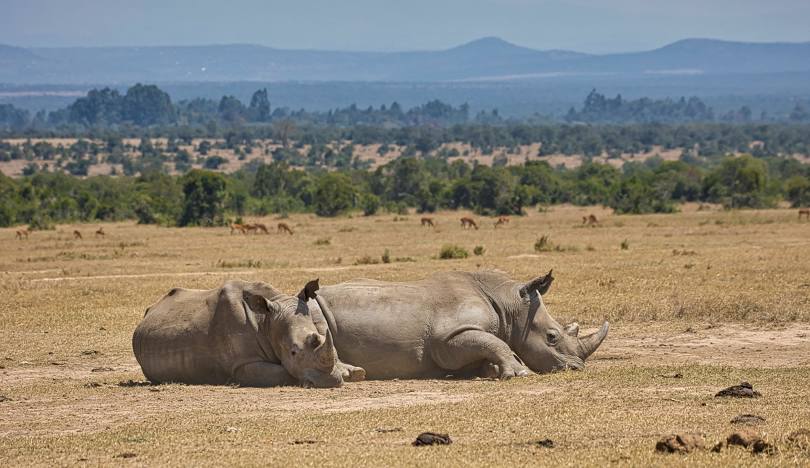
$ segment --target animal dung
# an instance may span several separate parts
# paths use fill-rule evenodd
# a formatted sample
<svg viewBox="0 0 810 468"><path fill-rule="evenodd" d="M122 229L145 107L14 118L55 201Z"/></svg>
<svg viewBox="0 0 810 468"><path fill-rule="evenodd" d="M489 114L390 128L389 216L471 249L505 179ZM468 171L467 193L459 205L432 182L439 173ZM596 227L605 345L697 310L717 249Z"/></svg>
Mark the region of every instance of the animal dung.
<svg viewBox="0 0 810 468"><path fill-rule="evenodd" d="M430 432L424 432L418 435L416 439L412 444L414 446L447 445L451 444L452 440L448 434L442 434Z"/></svg>
<svg viewBox="0 0 810 468"><path fill-rule="evenodd" d="M715 394L715 397L724 397L747 398L753 398L760 397L762 393L755 391L750 383L744 381L739 384L721 390Z"/></svg>
<svg viewBox="0 0 810 468"><path fill-rule="evenodd" d="M744 424L753 425L763 423L767 420L765 418L757 415L749 414L740 414L731 419L731 424Z"/></svg>
<svg viewBox="0 0 810 468"><path fill-rule="evenodd" d="M656 443L655 449L657 452L668 453L688 453L705 448L705 442L703 436L699 434L672 434L664 437Z"/></svg>
<svg viewBox="0 0 810 468"><path fill-rule="evenodd" d="M554 442L550 439L548 438L544 438L546 439L539 440L535 442L534 441L534 445L544 448L554 448L555 446Z"/></svg>

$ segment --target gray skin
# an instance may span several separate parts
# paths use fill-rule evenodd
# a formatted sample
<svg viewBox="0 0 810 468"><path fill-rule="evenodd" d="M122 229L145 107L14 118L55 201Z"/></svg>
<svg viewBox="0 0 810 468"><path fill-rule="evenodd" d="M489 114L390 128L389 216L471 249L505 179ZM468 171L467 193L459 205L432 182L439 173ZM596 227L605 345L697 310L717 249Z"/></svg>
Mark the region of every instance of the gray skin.
<svg viewBox="0 0 810 468"><path fill-rule="evenodd" d="M314 323L306 301L315 297L318 286L317 280L309 282L298 296L285 295L264 282L227 281L220 289L204 290L175 288L148 309L133 335L133 350L145 376L154 383L175 382L194 384L233 384L262 387L297 385L321 387L338 387L345 381L355 381L364 379L364 370L340 363L328 329L320 333Z"/></svg>
<svg viewBox="0 0 810 468"><path fill-rule="evenodd" d="M317 301L328 305L326 314L314 313L316 324L325 319L333 334L336 348L344 361L364 368L368 379L419 378L436 378L448 375L508 378L565 369L582 369L586 358L595 351L607 335L609 326L606 321L598 332L579 339L577 323L563 327L550 316L542 299L554 279L550 273L525 283L516 282L498 271L438 273L420 281L408 283L392 283L369 280L357 280L322 288Z"/></svg>

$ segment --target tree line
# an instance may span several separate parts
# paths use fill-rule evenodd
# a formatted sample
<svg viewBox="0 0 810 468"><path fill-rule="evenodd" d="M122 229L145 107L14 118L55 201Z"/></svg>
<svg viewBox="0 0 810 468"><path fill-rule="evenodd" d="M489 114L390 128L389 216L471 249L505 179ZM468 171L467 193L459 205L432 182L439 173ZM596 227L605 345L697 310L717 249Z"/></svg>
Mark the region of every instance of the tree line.
<svg viewBox="0 0 810 468"><path fill-rule="evenodd" d="M396 102L377 108L370 106L362 110L355 105L322 112L281 108L272 109L266 88L255 91L247 106L234 96L225 95L219 101L200 98L173 102L168 94L155 85L135 84L123 94L112 88L94 89L65 108L48 113L41 111L32 116L27 110L19 109L10 104L0 104L0 131L29 133L57 131L74 133L88 130L125 127L126 132L155 127L164 133L177 126L188 126L206 129L210 135L219 125L231 128L288 120L302 126L335 127L349 128L358 126L393 127L476 125L501 125L530 124L538 120L537 115L521 119L501 117L496 109L472 114L467 103L458 107L436 100L405 110ZM765 114L754 116L748 106L719 115L697 97L657 100L646 98L627 100L620 95L610 98L593 90L585 99L581 110L571 109L565 117L566 122L601 123L652 123L722 122L741 123L774 121ZM786 120L795 123L810 122L810 113L798 102Z"/></svg>
<svg viewBox="0 0 810 468"><path fill-rule="evenodd" d="M78 178L59 172L39 171L18 179L0 176L0 227L27 223L33 228L47 228L58 222L136 220L141 223L179 226L200 225L205 226L220 225L240 216L311 212L324 216L335 216L355 210L370 216L381 211L404 213L410 208L424 213L442 209L470 209L482 215L521 214L532 207L563 203L582 205L604 204L620 213L675 212L678 202L689 201L720 203L729 208L769 207L784 199L796 206L810 206L810 168L788 158L757 158L745 154L740 157L726 157L703 167L679 161L668 161L652 158L643 163L626 163L620 170L608 164L587 162L574 169L554 168L544 162L532 161L519 166L495 167L468 164L460 159L451 163L439 158L400 158L373 171L350 169L338 171L294 169L283 162L255 165L230 174L194 169L181 176L170 176L155 170L136 176Z"/></svg>

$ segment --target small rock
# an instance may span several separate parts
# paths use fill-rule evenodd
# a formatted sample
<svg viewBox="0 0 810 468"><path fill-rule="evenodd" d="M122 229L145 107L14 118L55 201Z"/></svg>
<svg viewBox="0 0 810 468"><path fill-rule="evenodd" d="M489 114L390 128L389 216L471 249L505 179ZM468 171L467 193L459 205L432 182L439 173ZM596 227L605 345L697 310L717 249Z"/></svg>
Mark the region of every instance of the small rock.
<svg viewBox="0 0 810 468"><path fill-rule="evenodd" d="M757 415L749 414L741 414L734 417L730 422L733 424L744 424L753 425L763 423L767 420L765 418Z"/></svg>
<svg viewBox="0 0 810 468"><path fill-rule="evenodd" d="M97 367L91 369L91 372L108 372L113 371L116 369L109 367Z"/></svg>
<svg viewBox="0 0 810 468"><path fill-rule="evenodd" d="M442 434L429 432L425 432L420 434L412 444L414 446L444 445L448 445L452 443L452 441L448 434Z"/></svg>
<svg viewBox="0 0 810 468"><path fill-rule="evenodd" d="M724 389L715 394L715 397L725 397L748 398L753 398L760 397L761 393L754 390L751 384L747 382L742 382L738 385L735 385Z"/></svg>
<svg viewBox="0 0 810 468"><path fill-rule="evenodd" d="M82 355L96 355L100 353L96 350L85 350L80 353Z"/></svg>
<svg viewBox="0 0 810 468"><path fill-rule="evenodd" d="M101 387L102 385L101 383L95 382L89 382L91 383L86 383L84 386L88 388L94 388Z"/></svg>
<svg viewBox="0 0 810 468"><path fill-rule="evenodd" d="M674 434L666 436L656 443L655 451L669 453L689 453L696 450L705 448L705 443L702 435L698 434Z"/></svg>
<svg viewBox="0 0 810 468"><path fill-rule="evenodd" d="M225 428L225 432L232 433L241 431L240 430L240 429L236 427L230 426Z"/></svg>
<svg viewBox="0 0 810 468"><path fill-rule="evenodd" d="M535 446L546 448L554 448L555 446L554 442L551 439L547 438L545 439L539 440L534 443Z"/></svg>
<svg viewBox="0 0 810 468"><path fill-rule="evenodd" d="M137 456L137 454L132 452L125 452L114 456L114 458L133 458Z"/></svg>
<svg viewBox="0 0 810 468"><path fill-rule="evenodd" d="M320 441L309 439L298 439L293 441L293 444L297 445L308 444L316 444Z"/></svg>
<svg viewBox="0 0 810 468"><path fill-rule="evenodd" d="M130 379L126 381L122 381L118 383L118 386L125 387L135 387L150 386L154 385L150 382L146 381L135 381Z"/></svg>
<svg viewBox="0 0 810 468"><path fill-rule="evenodd" d="M803 450L810 450L810 430L806 429L800 429L789 434L786 438L787 443L796 448Z"/></svg>
<svg viewBox="0 0 810 468"><path fill-rule="evenodd" d="M374 431L380 433L384 433L401 432L402 428L397 427L395 428L375 428Z"/></svg>
<svg viewBox="0 0 810 468"><path fill-rule="evenodd" d="M660 374L659 377L666 378L679 379L683 378L683 374L679 373L676 373L672 374Z"/></svg>
<svg viewBox="0 0 810 468"><path fill-rule="evenodd" d="M752 446L757 441L762 440L761 436L755 431L750 429L743 429L733 433L727 437L726 442L727 446L736 445L741 446L748 448Z"/></svg>

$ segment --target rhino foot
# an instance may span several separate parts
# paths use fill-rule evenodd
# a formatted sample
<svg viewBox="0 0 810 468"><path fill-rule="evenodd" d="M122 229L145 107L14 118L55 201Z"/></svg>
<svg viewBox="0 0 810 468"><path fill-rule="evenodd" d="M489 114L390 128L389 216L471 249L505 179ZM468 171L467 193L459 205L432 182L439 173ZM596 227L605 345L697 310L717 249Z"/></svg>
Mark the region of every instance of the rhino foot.
<svg viewBox="0 0 810 468"><path fill-rule="evenodd" d="M366 376L366 372L363 368L354 366L341 362L337 365L339 367L344 381L349 382L359 382L365 380Z"/></svg>
<svg viewBox="0 0 810 468"><path fill-rule="evenodd" d="M533 372L525 366L519 363L498 365L487 362L482 365L482 366L479 372L480 377L485 378L499 379L506 380L515 377L523 377L533 375Z"/></svg>

